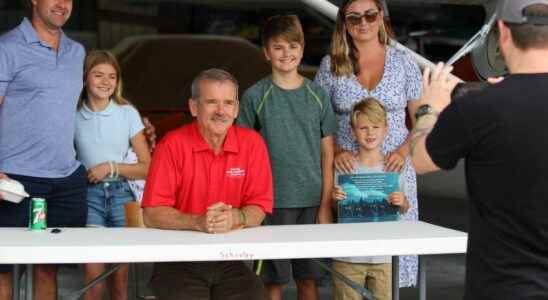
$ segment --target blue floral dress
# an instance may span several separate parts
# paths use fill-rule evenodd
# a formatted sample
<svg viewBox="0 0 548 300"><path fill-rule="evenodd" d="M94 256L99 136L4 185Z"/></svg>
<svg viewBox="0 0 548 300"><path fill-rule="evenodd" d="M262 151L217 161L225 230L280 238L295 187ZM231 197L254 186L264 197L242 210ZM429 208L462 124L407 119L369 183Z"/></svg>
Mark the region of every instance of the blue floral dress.
<svg viewBox="0 0 548 300"><path fill-rule="evenodd" d="M385 107L387 111L388 133L382 147L383 154L391 153L404 143L409 133L405 123L407 102L411 100L416 100L420 98L422 81L420 69L408 54L392 47L387 47L383 76L377 86L371 91L361 85L355 75L336 77L331 73L331 64L329 55L323 58L318 72L314 81L327 90L331 97L333 108L337 116L338 128L336 140L339 147L356 152L359 146L352 136L350 124L350 116L353 104L366 97L373 97L379 100ZM406 195L410 204L410 209L401 219L408 220L418 220L418 210L416 180L416 174L408 157L401 173L405 181L408 191ZM416 285L418 262L417 256L401 256L400 261L400 287L406 287Z"/></svg>

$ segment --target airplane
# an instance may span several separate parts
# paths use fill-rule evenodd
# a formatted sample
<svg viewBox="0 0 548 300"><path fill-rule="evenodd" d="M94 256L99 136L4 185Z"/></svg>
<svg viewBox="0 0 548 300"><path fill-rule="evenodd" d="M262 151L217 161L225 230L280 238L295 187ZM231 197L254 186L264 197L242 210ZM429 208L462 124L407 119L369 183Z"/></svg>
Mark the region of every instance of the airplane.
<svg viewBox="0 0 548 300"><path fill-rule="evenodd" d="M465 43L447 62L452 65L468 54L472 54L472 62L477 75L480 79L484 80L490 77L500 76L506 74L505 66L497 46L496 35L494 28L496 17L495 12L496 4L496 0L413 0L409 1L397 0L388 0L384 2L386 14L391 21L390 5L394 5L407 6L421 4L425 5L430 4L442 5L440 4L470 5L483 6L486 12L486 16L485 23L480 30ZM326 0L300 0L305 4L316 9L329 17L330 19L335 20L338 7ZM390 45L408 52L413 56L421 68L432 67L434 64L427 59L405 47L393 39ZM406 10L405 14L409 14L409 10ZM469 81L469 78L464 79Z"/></svg>
<svg viewBox="0 0 548 300"><path fill-rule="evenodd" d="M273 14L293 12L300 16L306 31L307 42L302 73L312 78L320 58L327 53L337 10L336 1L317 0L118 0L114 1L81 1L76 7L71 23L81 23L94 18L95 27L87 31L67 29L67 33L92 48L111 48L121 61L127 95L143 114L148 116L157 127L159 135L191 119L186 108L186 101L189 97L191 79L200 71L208 67L219 66L230 70L239 79L242 91L258 79L269 73L270 69L262 54L260 47L258 22ZM467 81L483 80L488 77L505 74L506 70L496 43L496 33L493 29L495 0L385 0L386 11L400 43L395 40L391 43L396 47L409 51L406 46L414 45L416 50L428 56L428 51L435 43L461 49L451 58L438 55L434 59L443 59L455 65L455 76ZM451 186L442 185L448 181L446 176L429 175L419 178L430 182L418 184L424 187L433 187L431 192L444 194L448 196L466 199L461 165L454 174ZM470 41L465 37L450 37L442 26L450 22L457 23L460 19L467 19L452 31L466 32ZM0 1L0 24L7 11L17 5L16 1ZM422 67L432 65L429 60L418 54L412 54ZM98 34L89 34L94 29Z"/></svg>
<svg viewBox="0 0 548 300"><path fill-rule="evenodd" d="M148 75L135 73L136 68L130 66L134 60L130 57L141 57L138 51L152 51L147 44L160 44L167 45L176 39L196 39L197 43L206 44L207 39L216 44L215 49L239 43L225 35L241 36L255 46L247 44L241 40L242 48L248 49L251 56L246 58L246 71L236 72L242 82L242 91L252 83L247 80L253 81L269 72L261 53L259 37L260 26L256 24L269 16L278 13L296 12L301 16L307 39L303 68L304 74L312 78L317 65L322 56L328 53L329 42L338 7L326 0L253 0L228 0L224 1L212 0L167 0L163 1L141 0L128 1L133 6L152 6L162 4L175 7L173 14L179 14L182 9L188 9L197 12L198 17L193 15L182 15L188 24L186 31L190 36L181 36L158 34L130 37L113 48L122 62L122 68L131 70L131 80L127 80L126 90L129 96L139 108L152 116L153 122L161 119L171 112L186 109L179 104L189 96L185 84L180 84L181 80L186 80L193 73L189 71L182 75L168 68L172 65L167 62L157 69L179 75L173 79L180 83L171 85L163 75L163 81L152 79L162 91L156 94L145 84ZM505 74L506 70L496 43L496 32L492 30L494 22L494 5L497 0L386 0L385 10L397 34L397 40L392 40L393 46L411 53L421 67L432 66L431 61L407 48L415 43L415 49L427 55L425 49L435 44L448 45L453 48L463 46L450 58L433 57L437 60L444 59L455 66L454 74L465 81L475 81ZM465 38L457 38L447 37L439 22L441 18L451 18L442 13L455 14L456 9L463 6L480 8L471 16L460 15L461 19L474 19L480 29L467 43ZM155 46L157 53L161 53L159 47L167 54L158 55L165 59L181 59L185 56L193 56L192 65L206 66L213 56L218 58L220 54L210 55L211 50L198 48L194 54L184 49L174 50L175 44L168 47ZM221 61L239 61L244 55L228 50ZM470 31L470 27L461 21L460 28L449 28L454 31ZM315 35L308 32L307 27L320 32ZM111 11L109 19L113 19L118 14ZM421 27L413 26L413 22L426 24ZM149 73L158 74L149 69L155 67L148 63ZM174 18L166 18L165 23L174 22ZM420 6L414 14L410 8ZM109 12L109 8L103 8L100 12ZM208 22L196 20L202 17ZM155 104L148 100L155 98ZM176 51L183 51L178 56ZM184 7L177 11L176 7ZM257 14L254 19L250 15ZM457 21L453 17L450 22ZM223 62L216 60L218 64ZM156 61L156 65L162 64Z"/></svg>
<svg viewBox="0 0 548 300"><path fill-rule="evenodd" d="M189 98L189 83L198 72L206 68L215 66L225 68L234 73L240 82L241 91L270 72L270 67L263 57L257 37L258 33L249 16L239 19L230 14L241 12L251 16L261 8L263 12L254 19L279 13L297 12L309 30L305 55L317 59L328 53L329 42L337 8L333 3L322 0L163 0L113 0L109 1L79 1L78 5L84 7L76 13L73 23L83 23L85 19L96 18L94 25L84 33L75 25L66 32L91 48L111 48L121 61L127 95L143 114L151 117L160 135L180 124L190 120L185 101ZM464 49L452 57L435 56L455 64L455 76L467 81L483 80L488 77L505 74L506 70L496 43L496 33L492 27L495 0L386 0L387 12L400 44L393 40L393 45L402 49L414 44L414 49L428 57L430 49L435 43ZM467 199L462 161L455 170L446 174L429 174L418 178L420 193L424 195L462 200ZM442 13L456 14L462 7L463 15L472 10L480 16L470 16L474 21L471 29L462 27L457 29L467 33L467 37L450 37L438 26L440 19L450 18ZM314 60L306 61L301 70L306 76L312 77L315 71ZM0 0L0 24L3 20L4 8L13 5L14 1ZM432 63L414 54L420 65L424 67ZM187 34L174 33L178 27L187 27L191 29ZM233 28L234 20L248 24L242 28ZM189 11L181 16L178 6ZM88 11L94 11L96 16L90 16ZM20 20L22 13L18 12L16 19ZM309 35L316 29L318 35ZM99 34L90 34L95 29ZM221 35L227 32L232 36Z"/></svg>
<svg viewBox="0 0 548 300"><path fill-rule="evenodd" d="M242 91L258 79L269 73L269 68L259 48L248 41L232 37L190 34L190 35L169 35L130 37L112 49L121 59L125 74L131 73L126 89L133 94L130 98L141 106L141 111L152 116L156 114L163 116L154 120L160 135L182 123L189 122L191 118L184 107L184 101L189 98L189 84L192 76L207 66L222 66L233 72L240 81ZM385 9L394 29L411 27L410 23L404 23L401 19L431 18L430 26L435 26L437 18L447 18L441 13L450 11L454 15L460 6L474 7L478 8L479 16L466 16L467 21L475 18L479 28L478 33L470 32L471 38L467 41L462 38L454 43L454 47L461 47L447 62L455 66L454 74L465 81L484 80L489 77L505 75L506 69L498 49L494 27L496 0L387 0ZM318 23L327 24L327 28L332 29L338 7L326 0L275 1L269 0L227 0L223 1L209 0L196 1L188 0L172 0L164 2L187 5L193 7L221 8L227 11L235 10L241 12L250 11L255 12L258 7L268 11L267 16L282 12L303 10L312 14ZM418 178L420 193L424 195L440 196L446 198L467 199L464 177L464 167L462 161L456 169L445 174L428 174ZM155 67L147 63L147 69L155 68L161 73L153 72L148 74L164 74L159 78L150 78L147 73L139 72L140 66L130 63L134 61L146 61L146 57L159 48L163 49L161 58L155 56ZM424 44L435 39L436 28L425 30L417 30L404 33L399 38L415 39ZM161 89L168 98L171 105L156 106L148 101L157 95L146 88L148 80L155 81L155 87ZM193 57L195 61L187 64L185 71L171 69L169 58L177 57L177 53L183 57ZM392 39L392 46L410 52L422 68L432 66L432 62ZM307 41L306 48L321 49L319 58L327 53L329 41L321 40L325 47L318 47L313 38ZM220 54L200 56L191 53L207 53L208 48L217 49L222 44L224 49ZM315 71L315 67L303 66L302 72L312 78ZM233 26L230 22L218 21L217 28ZM410 18L410 7L418 7L422 7ZM441 36L441 42L446 43L456 40ZM317 55L313 50L304 55ZM171 78L176 82L168 82L166 78ZM150 1L139 1L139 3L150 3ZM461 27L457 30L466 30ZM303 20L305 27L307 21Z"/></svg>

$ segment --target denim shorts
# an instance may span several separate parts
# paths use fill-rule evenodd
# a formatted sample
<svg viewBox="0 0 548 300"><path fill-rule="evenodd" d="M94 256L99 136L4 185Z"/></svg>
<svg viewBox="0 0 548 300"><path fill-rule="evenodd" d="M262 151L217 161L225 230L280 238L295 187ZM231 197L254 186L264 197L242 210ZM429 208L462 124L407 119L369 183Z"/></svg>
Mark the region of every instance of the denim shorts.
<svg viewBox="0 0 548 300"><path fill-rule="evenodd" d="M126 223L125 218L125 210L124 205L128 202L132 201L134 198L128 183L125 181L116 181L112 182L103 182L96 184L92 184L88 185L87 199L88 205L88 209L87 226L96 227L124 227Z"/></svg>

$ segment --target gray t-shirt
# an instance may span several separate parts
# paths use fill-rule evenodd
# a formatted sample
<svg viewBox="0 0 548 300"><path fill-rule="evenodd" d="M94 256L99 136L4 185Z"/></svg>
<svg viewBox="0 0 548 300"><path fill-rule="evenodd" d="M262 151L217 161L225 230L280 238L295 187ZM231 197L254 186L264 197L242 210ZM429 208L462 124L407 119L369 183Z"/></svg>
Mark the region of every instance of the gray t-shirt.
<svg viewBox="0 0 548 300"><path fill-rule="evenodd" d="M274 208L287 208L314 207L320 204L322 180L320 143L322 138L334 134L336 130L336 119L331 106L331 102L325 91L306 78L299 88L292 90L284 90L273 83L270 76L261 80L248 89L242 97L240 115L236 124L246 127L254 128L260 132L267 144L272 166L274 185Z"/></svg>

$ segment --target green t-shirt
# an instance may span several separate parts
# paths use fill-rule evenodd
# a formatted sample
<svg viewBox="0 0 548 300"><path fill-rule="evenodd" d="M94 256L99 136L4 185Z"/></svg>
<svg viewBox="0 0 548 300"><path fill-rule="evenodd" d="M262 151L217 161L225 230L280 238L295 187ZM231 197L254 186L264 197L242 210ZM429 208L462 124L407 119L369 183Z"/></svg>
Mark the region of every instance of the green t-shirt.
<svg viewBox="0 0 548 300"><path fill-rule="evenodd" d="M299 88L291 90L285 90L274 84L270 76L256 83L245 92L241 100L240 114L236 124L246 127L253 128L259 131L267 143L273 171L275 208L290 208L311 207L320 205L322 180L320 143L322 138L334 134L337 126L335 117L328 94L321 88L305 78L303 83Z"/></svg>

